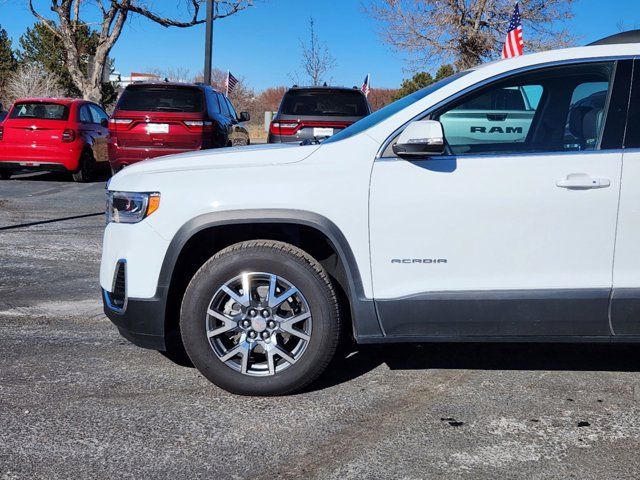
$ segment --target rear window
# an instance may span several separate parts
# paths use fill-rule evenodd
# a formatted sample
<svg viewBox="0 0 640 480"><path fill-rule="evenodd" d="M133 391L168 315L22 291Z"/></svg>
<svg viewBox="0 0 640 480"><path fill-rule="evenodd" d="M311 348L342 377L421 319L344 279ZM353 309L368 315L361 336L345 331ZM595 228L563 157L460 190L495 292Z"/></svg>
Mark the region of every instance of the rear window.
<svg viewBox="0 0 640 480"><path fill-rule="evenodd" d="M369 112L367 101L363 94L358 91L338 90L292 90L286 93L281 106L280 113L286 115L311 116L339 116L362 117L367 116Z"/></svg>
<svg viewBox="0 0 640 480"><path fill-rule="evenodd" d="M151 112L178 112L197 113L203 111L203 94L198 88L146 86L148 87L135 87L125 89L118 104L117 110Z"/></svg>
<svg viewBox="0 0 640 480"><path fill-rule="evenodd" d="M68 106L54 103L46 103L38 102L30 103L27 102L23 103L17 103L14 107L9 118L16 119L22 118L29 119L63 120L67 120L69 115L69 110Z"/></svg>

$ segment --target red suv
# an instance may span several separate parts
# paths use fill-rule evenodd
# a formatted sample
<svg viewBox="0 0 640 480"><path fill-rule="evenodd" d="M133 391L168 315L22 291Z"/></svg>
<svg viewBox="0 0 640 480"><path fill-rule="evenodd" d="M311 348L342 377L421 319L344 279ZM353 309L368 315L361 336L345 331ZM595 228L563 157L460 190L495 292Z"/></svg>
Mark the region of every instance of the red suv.
<svg viewBox="0 0 640 480"><path fill-rule="evenodd" d="M13 172L20 169L51 170L71 171L74 180L79 182L90 181L96 162L107 161L108 116L102 108L94 103L78 99L52 98L17 99L0 125L0 178L4 180L9 179Z"/></svg>
<svg viewBox="0 0 640 480"><path fill-rule="evenodd" d="M228 98L205 84L190 84L166 82L132 83L123 91L110 120L109 160L113 172L118 172L123 167L148 158L196 150L249 144L249 134L243 123L249 121L249 115L246 111L238 115Z"/></svg>

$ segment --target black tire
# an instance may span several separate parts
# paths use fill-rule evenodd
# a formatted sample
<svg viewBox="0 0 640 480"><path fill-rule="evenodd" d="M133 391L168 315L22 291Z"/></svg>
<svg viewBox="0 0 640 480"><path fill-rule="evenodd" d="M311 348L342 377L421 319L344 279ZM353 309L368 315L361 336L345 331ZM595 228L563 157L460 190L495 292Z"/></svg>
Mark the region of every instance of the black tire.
<svg viewBox="0 0 640 480"><path fill-rule="evenodd" d="M0 179L3 180L8 180L10 179L12 175L12 171L3 169L1 170L0 171Z"/></svg>
<svg viewBox="0 0 640 480"><path fill-rule="evenodd" d="M72 174L73 180L76 182L84 183L92 180L95 174L95 161L92 152L86 149L82 154L80 159L79 166L78 170Z"/></svg>
<svg viewBox="0 0 640 480"><path fill-rule="evenodd" d="M195 367L211 382L228 391L236 394L269 396L290 394L303 388L315 380L326 368L334 356L340 337L340 320L338 298L328 275L322 266L305 252L292 245L276 241L257 240L238 243L219 252L206 262L195 275L188 286L183 299L180 324L184 346ZM266 376L253 376L242 373L225 364L213 350L206 333L205 319L207 310L215 292L231 279L245 272L266 272L285 278L297 287L306 300L313 320L310 338L302 355L285 369Z"/></svg>

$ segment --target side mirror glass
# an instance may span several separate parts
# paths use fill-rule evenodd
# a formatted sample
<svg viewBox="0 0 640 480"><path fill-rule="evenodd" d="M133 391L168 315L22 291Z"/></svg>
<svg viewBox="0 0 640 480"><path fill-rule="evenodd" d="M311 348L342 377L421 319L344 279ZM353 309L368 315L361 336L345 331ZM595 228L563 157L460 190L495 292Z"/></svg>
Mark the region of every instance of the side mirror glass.
<svg viewBox="0 0 640 480"><path fill-rule="evenodd" d="M246 122L250 121L250 113L245 111L240 113L239 121L242 122Z"/></svg>
<svg viewBox="0 0 640 480"><path fill-rule="evenodd" d="M108 120L104 118L102 120L101 118L100 124L102 127L107 128L108 128Z"/></svg>
<svg viewBox="0 0 640 480"><path fill-rule="evenodd" d="M423 159L432 156L444 155L445 151L444 137L443 128L440 122L431 120L418 121L411 122L400 135L397 141L392 147L394 154L403 159L412 160Z"/></svg>

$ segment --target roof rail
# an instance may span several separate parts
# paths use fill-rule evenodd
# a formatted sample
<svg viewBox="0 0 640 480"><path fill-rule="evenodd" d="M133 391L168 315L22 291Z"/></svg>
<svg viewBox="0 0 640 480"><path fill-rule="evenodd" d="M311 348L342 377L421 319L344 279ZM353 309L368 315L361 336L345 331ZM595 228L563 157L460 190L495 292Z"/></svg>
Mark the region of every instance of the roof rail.
<svg viewBox="0 0 640 480"><path fill-rule="evenodd" d="M604 38L591 43L587 46L606 45L619 44L640 43L640 29L635 29L637 30L632 30L618 33Z"/></svg>

